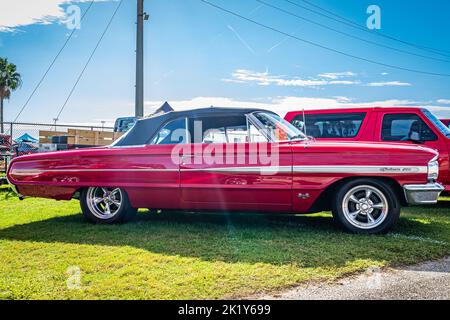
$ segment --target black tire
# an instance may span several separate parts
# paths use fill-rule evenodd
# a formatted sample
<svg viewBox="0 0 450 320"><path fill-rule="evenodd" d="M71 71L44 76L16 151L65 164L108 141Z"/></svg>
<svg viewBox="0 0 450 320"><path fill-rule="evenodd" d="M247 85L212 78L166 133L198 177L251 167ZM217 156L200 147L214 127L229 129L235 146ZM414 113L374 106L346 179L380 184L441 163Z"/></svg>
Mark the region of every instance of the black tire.
<svg viewBox="0 0 450 320"><path fill-rule="evenodd" d="M400 202L392 187L388 184L380 180L367 178L359 178L345 183L338 189L332 202L332 211L335 221L345 230L352 233L365 234L386 234L397 222L400 215ZM371 191L370 195L367 199L367 190ZM358 211L360 212L354 217L353 215ZM373 221L369 221L370 216ZM372 206L378 206L374 209ZM357 197L362 194L361 198Z"/></svg>
<svg viewBox="0 0 450 320"><path fill-rule="evenodd" d="M127 193L123 189L117 188L102 188L92 187L90 188L86 188L81 192L80 199L80 204L83 214L88 221L92 223L105 224L113 224L124 223L129 221L133 219L137 212L137 209L133 208L130 203ZM120 206L116 206L111 204L115 208L112 210L116 212L110 216L106 215L102 217L90 201L92 198L92 193L98 192L97 189L107 189L120 190Z"/></svg>

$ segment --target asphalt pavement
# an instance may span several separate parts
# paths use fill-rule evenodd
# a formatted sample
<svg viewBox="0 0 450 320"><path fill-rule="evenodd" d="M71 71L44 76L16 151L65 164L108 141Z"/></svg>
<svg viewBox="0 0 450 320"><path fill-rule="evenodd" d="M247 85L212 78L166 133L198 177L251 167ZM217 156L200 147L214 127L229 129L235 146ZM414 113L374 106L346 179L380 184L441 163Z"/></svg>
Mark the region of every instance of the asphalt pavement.
<svg viewBox="0 0 450 320"><path fill-rule="evenodd" d="M312 300L322 299L331 300L413 300L450 300L450 256L441 260L429 262L407 267L382 270L378 268L370 268L365 273L358 276L341 279L337 283L327 284L305 284L278 294L258 297L262 299L279 299Z"/></svg>

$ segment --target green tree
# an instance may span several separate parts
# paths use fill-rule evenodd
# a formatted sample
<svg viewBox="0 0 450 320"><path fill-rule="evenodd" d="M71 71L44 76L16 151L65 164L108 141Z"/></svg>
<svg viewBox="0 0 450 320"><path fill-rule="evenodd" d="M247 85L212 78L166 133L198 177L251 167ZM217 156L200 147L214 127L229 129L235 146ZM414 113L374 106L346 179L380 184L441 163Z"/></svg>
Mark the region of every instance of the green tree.
<svg viewBox="0 0 450 320"><path fill-rule="evenodd" d="M13 64L8 62L7 58L0 58L0 124L1 128L0 129L0 133L4 133L4 100L10 99L11 93L20 87L22 82L21 76L17 71L17 67Z"/></svg>

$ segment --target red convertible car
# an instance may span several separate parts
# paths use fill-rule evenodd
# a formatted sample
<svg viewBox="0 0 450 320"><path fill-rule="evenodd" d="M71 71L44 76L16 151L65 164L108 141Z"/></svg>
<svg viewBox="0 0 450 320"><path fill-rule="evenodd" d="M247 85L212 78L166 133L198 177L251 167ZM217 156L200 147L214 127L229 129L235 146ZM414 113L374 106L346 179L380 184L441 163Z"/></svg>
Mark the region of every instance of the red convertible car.
<svg viewBox="0 0 450 320"><path fill-rule="evenodd" d="M386 233L398 220L401 205L434 204L443 188L436 180L438 174L437 151L420 146L398 144L338 142L317 142L306 137L295 127L273 112L255 109L208 108L166 114L138 121L125 135L110 146L106 147L29 155L15 158L8 169L7 178L17 193L22 196L52 198L58 200L79 199L85 218L96 223L116 223L130 220L138 208L200 210L256 211L294 213L309 213L331 210L336 221L348 231L359 233Z"/></svg>

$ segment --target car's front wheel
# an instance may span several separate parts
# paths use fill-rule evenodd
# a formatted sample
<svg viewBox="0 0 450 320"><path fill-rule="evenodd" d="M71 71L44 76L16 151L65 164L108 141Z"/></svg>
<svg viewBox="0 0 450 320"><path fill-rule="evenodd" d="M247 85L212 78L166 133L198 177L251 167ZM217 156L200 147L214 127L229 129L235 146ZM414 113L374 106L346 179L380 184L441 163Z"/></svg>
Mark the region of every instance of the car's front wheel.
<svg viewBox="0 0 450 320"><path fill-rule="evenodd" d="M345 183L337 192L333 204L333 217L345 230L355 233L375 234L388 232L398 220L400 213L400 204L398 198L390 185L382 181L371 179L358 179Z"/></svg>
<svg viewBox="0 0 450 320"><path fill-rule="evenodd" d="M119 188L90 187L82 191L80 198L80 203L82 211L87 220L94 223L113 224L127 222L133 218L137 211L136 209L132 208L127 195L125 191Z"/></svg>

